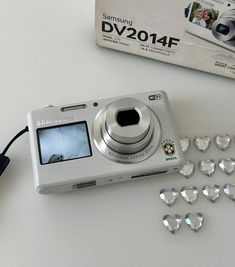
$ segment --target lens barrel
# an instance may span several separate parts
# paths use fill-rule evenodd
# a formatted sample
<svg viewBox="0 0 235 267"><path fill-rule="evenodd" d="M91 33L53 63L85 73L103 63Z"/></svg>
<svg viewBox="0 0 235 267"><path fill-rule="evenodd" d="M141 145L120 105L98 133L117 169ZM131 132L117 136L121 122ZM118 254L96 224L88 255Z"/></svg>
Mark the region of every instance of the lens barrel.
<svg viewBox="0 0 235 267"><path fill-rule="evenodd" d="M126 154L135 153L143 149L149 142L152 136L153 130L153 125L150 112L148 108L143 104L139 101L131 98L126 98L115 101L107 108L105 116L102 125L102 133L105 143L112 149L117 152ZM120 113L124 113L125 117L121 118L121 121L117 119ZM120 122L130 122L128 123L124 123L125 126L120 125Z"/></svg>
<svg viewBox="0 0 235 267"><path fill-rule="evenodd" d="M100 111L96 116L93 129L94 141L99 151L107 157L115 161L131 163L142 161L150 156L157 148L159 144L161 135L161 127L158 119L154 113L144 104L139 100L132 98L122 98L113 102ZM151 146L148 152L147 148L151 144Z"/></svg>
<svg viewBox="0 0 235 267"><path fill-rule="evenodd" d="M235 46L235 9L234 9L224 12L220 17L220 18L215 21L212 26L212 32L216 39L217 39L224 42L225 43L230 46Z"/></svg>

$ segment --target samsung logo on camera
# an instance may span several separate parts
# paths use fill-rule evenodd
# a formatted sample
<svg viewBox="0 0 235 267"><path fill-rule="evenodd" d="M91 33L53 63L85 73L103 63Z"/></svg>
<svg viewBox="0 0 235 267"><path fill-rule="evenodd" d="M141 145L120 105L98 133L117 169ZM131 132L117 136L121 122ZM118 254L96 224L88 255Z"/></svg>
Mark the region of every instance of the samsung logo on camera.
<svg viewBox="0 0 235 267"><path fill-rule="evenodd" d="M62 124L67 122L71 122L75 119L74 118L73 116L69 116L65 117L59 117L54 119L50 119L40 120L36 121L36 125L37 127L46 126L57 124Z"/></svg>

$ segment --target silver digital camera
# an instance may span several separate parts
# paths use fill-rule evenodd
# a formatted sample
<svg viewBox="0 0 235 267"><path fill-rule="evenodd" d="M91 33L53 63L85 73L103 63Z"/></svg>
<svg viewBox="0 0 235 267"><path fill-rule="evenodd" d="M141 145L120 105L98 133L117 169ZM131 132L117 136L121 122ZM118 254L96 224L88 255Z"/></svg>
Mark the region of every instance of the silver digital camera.
<svg viewBox="0 0 235 267"><path fill-rule="evenodd" d="M235 52L235 0L196 0L189 5L187 15L187 20L186 31L211 42Z"/></svg>
<svg viewBox="0 0 235 267"><path fill-rule="evenodd" d="M184 161L180 144L171 115L167 94L162 91L154 91L123 97L104 99L72 105L49 107L33 111L28 114L28 124L30 137L35 189L41 193L52 193L86 188L143 178L159 174L164 174L178 171Z"/></svg>

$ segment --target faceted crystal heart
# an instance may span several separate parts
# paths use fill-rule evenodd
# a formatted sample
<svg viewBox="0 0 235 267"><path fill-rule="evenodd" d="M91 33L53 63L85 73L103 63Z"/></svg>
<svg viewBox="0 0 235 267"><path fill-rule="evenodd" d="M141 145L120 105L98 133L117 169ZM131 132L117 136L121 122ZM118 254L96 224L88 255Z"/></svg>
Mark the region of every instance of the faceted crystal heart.
<svg viewBox="0 0 235 267"><path fill-rule="evenodd" d="M217 185L204 185L202 188L202 192L205 197L213 203L215 203L218 199L220 196L220 187Z"/></svg>
<svg viewBox="0 0 235 267"><path fill-rule="evenodd" d="M198 232L202 227L204 219L203 214L199 213L189 213L185 215L185 222L189 227L189 228L195 232Z"/></svg>
<svg viewBox="0 0 235 267"><path fill-rule="evenodd" d="M235 159L231 158L227 159L220 159L218 162L218 164L221 170L228 175L232 175L235 170Z"/></svg>
<svg viewBox="0 0 235 267"><path fill-rule="evenodd" d="M235 201L235 184L225 184L223 190L224 188L224 193L225 193L227 197L234 201Z"/></svg>
<svg viewBox="0 0 235 267"><path fill-rule="evenodd" d="M172 207L176 202L179 195L178 191L176 189L172 188L170 189L161 189L160 192L160 197L165 204L170 207Z"/></svg>
<svg viewBox="0 0 235 267"><path fill-rule="evenodd" d="M175 232L179 229L182 222L182 219L180 215L174 214L176 215L165 215L163 218L163 223L164 225L168 230L169 231L173 234L175 234Z"/></svg>
<svg viewBox="0 0 235 267"><path fill-rule="evenodd" d="M181 137L180 142L183 153L187 152L190 146L191 142L190 138L186 137L182 138Z"/></svg>
<svg viewBox="0 0 235 267"><path fill-rule="evenodd" d="M211 142L211 138L207 136L201 137L197 136L195 137L194 137L193 141L195 146L199 151L204 152L209 148Z"/></svg>
<svg viewBox="0 0 235 267"><path fill-rule="evenodd" d="M198 167L201 172L206 175L210 177L214 174L216 168L216 164L214 160L210 159L208 160L202 160L198 162Z"/></svg>
<svg viewBox="0 0 235 267"><path fill-rule="evenodd" d="M231 143L232 137L230 135L226 134L222 135L217 135L214 137L214 141L217 147L222 150L224 151L224 150L228 149Z"/></svg>
<svg viewBox="0 0 235 267"><path fill-rule="evenodd" d="M181 194L185 201L190 204L194 203L197 200L198 196L198 188L195 186L186 186L181 188Z"/></svg>
<svg viewBox="0 0 235 267"><path fill-rule="evenodd" d="M190 161L186 161L183 166L179 171L179 173L183 175L184 177L189 178L193 175L195 170L195 166L194 163L193 163Z"/></svg>

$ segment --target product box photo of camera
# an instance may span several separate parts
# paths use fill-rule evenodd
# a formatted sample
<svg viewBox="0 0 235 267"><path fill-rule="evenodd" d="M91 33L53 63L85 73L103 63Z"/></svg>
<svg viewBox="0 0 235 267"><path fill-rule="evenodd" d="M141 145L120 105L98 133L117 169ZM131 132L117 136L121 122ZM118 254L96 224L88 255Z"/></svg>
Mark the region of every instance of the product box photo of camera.
<svg viewBox="0 0 235 267"><path fill-rule="evenodd" d="M97 100L77 104L62 106L51 106L30 112L28 116L28 121L34 177L34 186L37 191L44 194L88 188L114 183L133 180L160 174L165 174L178 171L184 160L167 96L164 91L154 91L128 96Z"/></svg>
<svg viewBox="0 0 235 267"><path fill-rule="evenodd" d="M187 22L186 31L194 35L228 49L235 52L235 0L229 0L226 1L222 0L212 0L208 1L202 0L198 0L193 2L189 5L186 17L187 17Z"/></svg>
<svg viewBox="0 0 235 267"><path fill-rule="evenodd" d="M235 0L182 0L178 1L164 0L148 0L144 1L120 0L118 2L113 0L96 0L96 41L98 45L109 48L158 60L225 76L235 79Z"/></svg>

